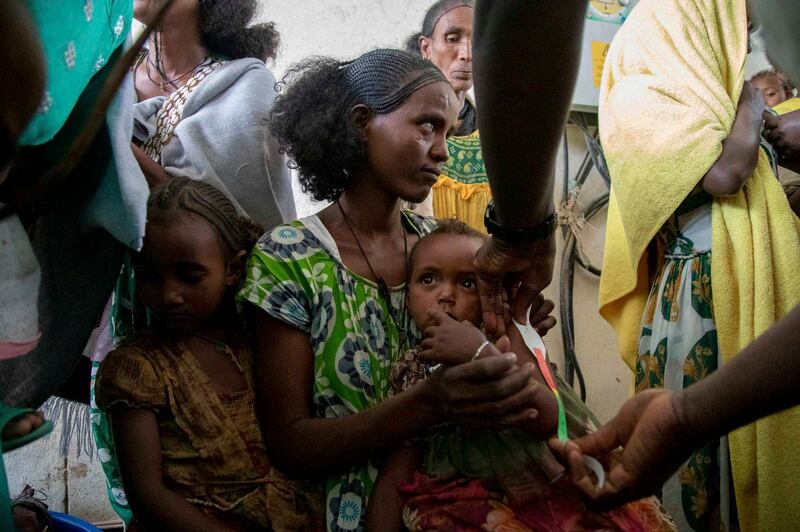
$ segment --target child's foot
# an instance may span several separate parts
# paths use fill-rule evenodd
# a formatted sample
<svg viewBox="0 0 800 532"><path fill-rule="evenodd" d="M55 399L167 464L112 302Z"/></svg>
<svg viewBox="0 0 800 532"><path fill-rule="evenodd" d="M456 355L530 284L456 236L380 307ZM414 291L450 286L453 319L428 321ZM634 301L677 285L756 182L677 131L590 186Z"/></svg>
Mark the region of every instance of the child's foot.
<svg viewBox="0 0 800 532"><path fill-rule="evenodd" d="M44 418L42 412L27 412L10 420L3 428L1 438L5 441L21 437L33 431L42 426L44 422Z"/></svg>

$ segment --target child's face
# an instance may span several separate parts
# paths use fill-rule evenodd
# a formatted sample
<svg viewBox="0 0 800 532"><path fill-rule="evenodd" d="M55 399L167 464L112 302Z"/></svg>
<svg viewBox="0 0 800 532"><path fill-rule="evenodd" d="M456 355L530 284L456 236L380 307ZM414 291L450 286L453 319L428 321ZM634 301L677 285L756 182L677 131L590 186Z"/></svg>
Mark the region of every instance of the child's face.
<svg viewBox="0 0 800 532"><path fill-rule="evenodd" d="M468 320L479 328L482 322L479 296L477 285L477 275L474 265L475 254L484 242L475 236L438 234L426 238L417 245L422 247L416 250L410 278L407 304L417 328L421 331L435 322L428 315L428 310L440 310L461 321Z"/></svg>
<svg viewBox="0 0 800 532"><path fill-rule="evenodd" d="M193 214L187 214L163 220L148 221L143 249L134 259L137 286L146 305L164 327L174 332L190 332L210 318L222 301L227 288L236 281L236 275L229 272L227 253L222 246L215 229L203 219Z"/></svg>
<svg viewBox="0 0 800 532"><path fill-rule="evenodd" d="M387 194L415 203L423 202L438 179L443 164L449 157L447 146L447 136L452 130L457 120L459 111L458 101L451 86L444 81L429 84L414 92L402 105L392 112L373 116L364 130L366 138L367 173L374 177L378 186Z"/></svg>
<svg viewBox="0 0 800 532"><path fill-rule="evenodd" d="M763 76L754 80L751 82L752 86L760 91L768 107L774 107L779 104L788 99L790 96L786 91L781 81L777 76L770 75L768 76Z"/></svg>

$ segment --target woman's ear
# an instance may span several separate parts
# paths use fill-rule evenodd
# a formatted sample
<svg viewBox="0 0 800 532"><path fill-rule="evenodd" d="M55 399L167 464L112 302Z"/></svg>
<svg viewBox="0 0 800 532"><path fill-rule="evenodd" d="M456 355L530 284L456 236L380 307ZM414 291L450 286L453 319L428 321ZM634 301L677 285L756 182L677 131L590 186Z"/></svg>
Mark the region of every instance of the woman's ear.
<svg viewBox="0 0 800 532"><path fill-rule="evenodd" d="M234 255L228 263L227 276L227 286L232 286L239 282L244 268L247 257L247 251L241 250Z"/></svg>
<svg viewBox="0 0 800 532"><path fill-rule="evenodd" d="M431 41L426 37L421 34L418 38L418 43L421 56L426 60L430 60L430 47Z"/></svg>
<svg viewBox="0 0 800 532"><path fill-rule="evenodd" d="M351 109L350 114L351 123L358 132L359 130L359 139L366 142L369 122L373 115L372 111L365 104L358 104Z"/></svg>

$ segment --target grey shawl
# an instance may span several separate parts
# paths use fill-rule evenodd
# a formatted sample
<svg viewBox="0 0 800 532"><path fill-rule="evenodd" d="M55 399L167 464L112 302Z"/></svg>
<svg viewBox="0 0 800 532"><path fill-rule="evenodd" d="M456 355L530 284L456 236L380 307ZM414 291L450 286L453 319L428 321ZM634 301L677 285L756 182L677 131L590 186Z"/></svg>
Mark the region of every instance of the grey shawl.
<svg viewBox="0 0 800 532"><path fill-rule="evenodd" d="M276 141L269 132L268 119L276 95L274 77L262 61L250 58L226 62L207 77L190 93L184 106L182 117L175 129L173 137L162 149L161 164L168 174L185 176L202 180L219 188L233 200L238 209L259 223L270 227L296 218L289 171L285 157L279 152ZM156 132L156 114L164 101L165 97L155 97L136 104L134 112L134 136L142 142Z"/></svg>

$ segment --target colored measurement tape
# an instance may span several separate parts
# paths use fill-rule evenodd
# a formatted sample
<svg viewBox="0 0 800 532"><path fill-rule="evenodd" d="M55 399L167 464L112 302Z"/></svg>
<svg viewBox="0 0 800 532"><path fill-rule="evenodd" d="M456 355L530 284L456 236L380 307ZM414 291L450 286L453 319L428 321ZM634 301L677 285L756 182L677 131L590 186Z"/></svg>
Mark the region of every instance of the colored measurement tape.
<svg viewBox="0 0 800 532"><path fill-rule="evenodd" d="M568 440L568 435L565 408L552 374L551 368L547 360L546 353L546 347L541 337L530 324L522 324L515 320L512 321L521 334L523 340L529 350L533 353L540 371L548 386L556 397L559 410L558 415L558 428L557 433L559 440L564 441ZM605 483L605 472L601 463L592 457L583 455L584 464L596 475L598 488L602 488Z"/></svg>
<svg viewBox="0 0 800 532"><path fill-rule="evenodd" d="M534 355L540 371L544 378L548 386L556 397L558 405L558 428L557 432L559 440L566 441L568 437L565 409L562 399L558 390L548 362L546 358L546 348L541 336L537 333L533 327L528 324L524 325L514 320L514 324L520 332L526 345Z"/></svg>

